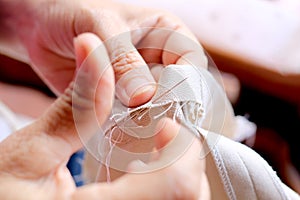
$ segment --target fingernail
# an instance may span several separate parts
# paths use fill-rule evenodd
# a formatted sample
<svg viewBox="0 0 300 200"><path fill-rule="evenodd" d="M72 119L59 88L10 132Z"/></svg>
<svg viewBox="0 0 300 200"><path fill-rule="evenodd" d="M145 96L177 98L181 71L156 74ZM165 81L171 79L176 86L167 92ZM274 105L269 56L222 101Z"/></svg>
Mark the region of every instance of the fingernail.
<svg viewBox="0 0 300 200"><path fill-rule="evenodd" d="M81 66L84 60L90 52L91 52L101 45L101 41L100 40L96 35L89 33L85 33L73 38L73 42L75 51L76 59L78 68L79 67Z"/></svg>
<svg viewBox="0 0 300 200"><path fill-rule="evenodd" d="M126 93L129 101L129 103L128 103L130 107L135 106L137 106L143 104L147 102L151 99L155 92L156 88L156 84L154 83L148 83L149 81L145 79L141 78L137 78L130 80L130 81L127 85L126 89Z"/></svg>

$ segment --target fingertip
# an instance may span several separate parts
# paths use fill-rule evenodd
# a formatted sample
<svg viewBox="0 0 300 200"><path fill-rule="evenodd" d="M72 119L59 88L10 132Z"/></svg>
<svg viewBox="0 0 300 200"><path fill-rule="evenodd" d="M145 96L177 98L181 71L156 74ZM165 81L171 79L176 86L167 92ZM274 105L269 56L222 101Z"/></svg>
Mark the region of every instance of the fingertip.
<svg viewBox="0 0 300 200"><path fill-rule="evenodd" d="M129 101L129 107L134 107L147 103L153 96L156 90L156 86L154 85L148 85L137 89L132 96Z"/></svg>
<svg viewBox="0 0 300 200"><path fill-rule="evenodd" d="M150 73L150 71L148 75L147 71L140 71L136 69L133 69L127 73L117 81L116 86L116 94L119 100L126 106L131 107L135 107L144 104L150 100L154 95L156 90L156 83Z"/></svg>
<svg viewBox="0 0 300 200"><path fill-rule="evenodd" d="M77 65L77 67L80 67L83 62L90 52L91 52L95 49L100 45L101 45L101 41L99 37L92 33L88 33L88 32L79 35L73 39L73 42L76 59Z"/></svg>
<svg viewBox="0 0 300 200"><path fill-rule="evenodd" d="M171 140L175 138L180 127L179 124L178 124L171 119L169 118L162 118L157 124L155 132L156 133L155 140L155 144L157 149L160 149L166 146Z"/></svg>
<svg viewBox="0 0 300 200"><path fill-rule="evenodd" d="M73 41L75 54L76 62L77 67L80 67L87 55L87 53L81 44L81 42L77 39L79 38L74 38Z"/></svg>

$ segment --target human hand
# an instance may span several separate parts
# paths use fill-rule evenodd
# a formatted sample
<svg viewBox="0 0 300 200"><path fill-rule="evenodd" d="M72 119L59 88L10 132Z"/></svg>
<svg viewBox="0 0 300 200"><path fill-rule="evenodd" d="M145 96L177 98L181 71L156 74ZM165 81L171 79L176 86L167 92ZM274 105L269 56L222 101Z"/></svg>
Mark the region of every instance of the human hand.
<svg viewBox="0 0 300 200"><path fill-rule="evenodd" d="M73 45L73 38L85 32L93 32L103 41L107 41L105 45L115 72L116 84L116 93L122 103L128 106L136 106L147 102L153 95L155 91L155 82L148 68L147 63L157 63L162 65L191 63L197 66L206 67L207 63L201 46L193 35L179 19L172 15L163 11L144 8L108 1L77 0L72 2L63 0L54 1L46 0L40 1L28 0L20 2L11 0L8 11L9 16L14 16L9 21L13 30L17 33L17 37L21 42L21 47L13 49L15 57L26 55L23 59L31 64L40 76L56 94L61 94L71 81L75 70L75 51ZM138 53L135 48L139 49Z"/></svg>
<svg viewBox="0 0 300 200"><path fill-rule="evenodd" d="M65 91L42 116L30 125L14 133L0 144L0 197L4 199L129 199L205 199L209 198L209 190L204 170L205 160L200 160L196 152L200 152L201 145L199 141L195 140L190 148L172 165L163 169L145 174L128 174L109 184L97 183L76 188L66 167L66 163L69 157L82 146L81 141L76 132L81 129L86 130L85 138L89 138L97 126L90 116L96 113L97 121L101 124L105 121L111 110L114 93L113 69L106 65L109 60L104 48L100 46L101 42L94 35L88 34L83 34L76 39L75 43L77 62L80 69L73 81ZM181 137L192 137L188 130L169 120L161 121L162 126L156 138L156 147L161 148L171 141L179 130L183 131ZM170 153L174 153L181 143L171 143L168 149L162 151L158 158L146 167L155 166L169 157ZM132 172L139 170L139 166L133 164L129 167ZM97 53L91 54L92 51L104 52L100 58ZM93 37L97 43L87 43ZM88 55L90 59L85 59ZM77 116L76 121L73 116Z"/></svg>

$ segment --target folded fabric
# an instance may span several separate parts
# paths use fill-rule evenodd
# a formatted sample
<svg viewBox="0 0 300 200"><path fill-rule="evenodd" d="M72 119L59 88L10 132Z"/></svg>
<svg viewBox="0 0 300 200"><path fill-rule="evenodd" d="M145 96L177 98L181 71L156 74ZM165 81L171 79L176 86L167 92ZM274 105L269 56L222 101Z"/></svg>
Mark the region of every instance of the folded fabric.
<svg viewBox="0 0 300 200"><path fill-rule="evenodd" d="M118 170L122 171L130 161L138 159L143 160L143 153L150 151L153 146L147 146L150 141L146 138L153 136L157 121L163 117L167 117L175 119L191 130L199 137L205 138L203 151L199 155L201 159L206 159L206 169L211 191L212 199L228 199L232 200L239 199L299 199L298 195L284 184L280 180L276 174L263 158L246 146L238 142L256 131L256 126L243 117L234 115L233 110L223 90L207 70L190 66L169 65L164 69L159 79L157 92L149 102L137 108L127 108L116 99L111 116L104 125L101 133L97 133L87 144L88 151L96 158L97 162L87 155L85 162L85 177L88 182L105 181L105 177L99 177L99 173L106 176L114 175L109 173ZM109 172L103 168L103 164L109 165ZM142 151L140 155L138 151Z"/></svg>
<svg viewBox="0 0 300 200"><path fill-rule="evenodd" d="M224 91L208 71L203 68L199 68L189 65L169 65L163 70L158 83L158 88L153 98L148 103L133 109L128 108L122 104L116 98L114 104L111 118L107 122L103 127L105 132L116 124L120 127L123 127L123 131L128 134L134 132L137 137L139 135L138 130L139 125L143 129L143 133L155 129L155 123L151 123L144 121L147 115L147 119L155 120L162 116L175 117L180 120L184 120L191 126L196 127L200 127L207 130L218 133L234 140L241 141L254 134L256 130L256 126L245 118L241 116L235 116L231 105L226 96ZM137 121L137 115L140 118ZM139 115L144 114L144 116Z"/></svg>
<svg viewBox="0 0 300 200"><path fill-rule="evenodd" d="M256 126L241 116L235 116L231 105L226 96L225 92L207 69L197 67L189 65L169 65L162 70L157 85L157 90L155 94L149 102L136 108L129 108L124 105L116 98L115 99L111 115L98 132L88 141L83 141L85 146L94 158L104 164L108 165L112 168L125 171L129 163L134 160L140 160L147 161L151 151L154 147L152 138L155 134L155 128L158 121L164 117L172 118L192 128L202 128L206 130L218 133L234 140L240 141L254 134L256 130ZM107 176L108 180L111 177Z"/></svg>
<svg viewBox="0 0 300 200"><path fill-rule="evenodd" d="M240 199L251 199L268 200L272 199L277 200L300 199L299 195L284 184L279 178L276 173L262 157L254 151L241 143L233 141L223 136L219 137L219 135L205 130L199 130L205 137L206 152L204 153L206 160L206 171L210 186L212 199L224 200L227 199L233 200ZM218 137L217 143L213 138Z"/></svg>

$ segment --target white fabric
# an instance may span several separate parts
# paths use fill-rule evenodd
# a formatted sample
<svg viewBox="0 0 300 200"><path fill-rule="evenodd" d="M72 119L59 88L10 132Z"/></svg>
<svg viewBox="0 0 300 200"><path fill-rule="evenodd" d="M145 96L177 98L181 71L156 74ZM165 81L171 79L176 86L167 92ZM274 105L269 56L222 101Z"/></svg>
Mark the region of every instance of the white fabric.
<svg viewBox="0 0 300 200"><path fill-rule="evenodd" d="M276 199L299 199L299 195L284 185L272 169L261 156L246 146L231 139L242 139L246 134L251 135L256 129L255 125L244 118L239 116L234 116L233 110L222 89L207 71L190 66L186 66L170 65L164 69L160 78L157 92L150 102L137 108L131 109L124 106L117 99L114 105L113 117L114 121L108 121L104 129L107 130L116 124L120 125L124 132L129 133L134 128L141 128L135 134L146 134L153 131L155 118L159 115L159 111L164 113L168 104L172 103L172 108L177 109L166 115L169 117L175 117L192 129L196 128L201 135L205 138L204 150L201 155L206 161L206 169L212 195L212 199L227 199L231 200L240 199L259 199L263 200ZM153 111L147 111L150 125L141 123L137 120L139 115L141 116L140 121L144 116L146 112L139 112L148 109ZM116 156L111 160L115 159L124 161L124 157ZM85 172L88 177L92 177L90 172ZM247 134L242 133L246 129ZM218 134L212 133L218 130ZM94 165L94 175L95 171L96 164ZM98 141L94 139L91 141Z"/></svg>
<svg viewBox="0 0 300 200"><path fill-rule="evenodd" d="M11 132L11 130L8 124L7 123L7 122L4 118L0 116L0 128L1 132L0 137L0 142L6 138Z"/></svg>
<svg viewBox="0 0 300 200"><path fill-rule="evenodd" d="M13 112L4 104L0 101L0 131L1 129L0 136L0 142L10 135L14 131L23 127L30 123L33 119L27 116L19 114L17 114Z"/></svg>
<svg viewBox="0 0 300 200"><path fill-rule="evenodd" d="M240 143L228 139L222 136L220 136L217 142L209 139L205 140L209 151L206 158L207 162L207 166L206 167L212 195L212 199L228 199L232 200L239 199L248 199L255 200L253 199L265 200L274 199L278 200L289 199L300 199L299 195L289 188L279 179L277 175L264 159L250 148ZM211 132L204 134L206 138L213 138L218 136L217 134ZM201 130L202 134L206 130ZM224 187L220 187L221 184Z"/></svg>
<svg viewBox="0 0 300 200"><path fill-rule="evenodd" d="M175 110L175 117L188 122L191 126L200 127L213 132L216 132L234 140L241 141L254 134L256 130L256 126L241 116L234 116L233 110L231 105L227 98L225 93L216 81L207 70L203 68L199 68L189 65L169 65L163 70L158 83L158 89L151 101L137 108L131 109L121 104L119 100L116 98L113 108L113 118L115 119L107 122L104 127L105 130L110 129L113 124L126 121L126 127L136 127L139 125L134 121L129 119L132 113L145 109L154 108L161 108L161 112L166 111L165 105L172 103ZM145 128L152 129L153 131L155 123L152 123L153 126L143 126L143 130L145 133ZM160 113L152 113L152 118Z"/></svg>
<svg viewBox="0 0 300 200"><path fill-rule="evenodd" d="M216 110L210 110L206 108L213 100L207 94L208 90L204 84L207 77L203 78L205 73L199 73L195 68L187 66L170 66L164 71L160 84L167 88L172 88L179 81L184 80L182 84L172 90L172 95L168 95L153 104L145 104L144 108L148 106L156 106L157 108L171 102L189 102L192 104L181 104L178 116L188 119L186 124L197 128L202 135L206 138L205 142L206 150L203 155L206 157L206 169L211 191L212 199L216 199L220 200L225 199L233 200L238 199L258 199L263 200L276 199L300 199L300 196L284 184L268 164L255 152L246 146L242 144L212 132L209 128L214 129L215 127L212 122L212 126L205 127L205 120L208 112L216 112L223 107L218 107L219 104L211 104L211 107L217 106ZM12 131L11 123L7 122L13 118L17 129L26 125L32 121L32 119L21 115L16 115L8 110L2 108L0 118L0 131L1 129L0 141L9 135ZM235 130L225 125L222 130L228 138L233 138L234 135L238 135L238 129L241 128L237 118L233 115L231 107L227 107L231 114L225 117L232 117L229 119L229 126L237 126ZM129 114L127 113L137 109L128 109L120 104L116 104L115 109L124 110L121 114L121 118ZM153 98L154 100L167 90L158 90L156 95ZM249 121L243 121L241 126L248 125ZM237 132L234 134L227 134L233 130ZM202 120L195 120L198 116ZM221 92L215 89L214 93ZM154 116L160 113L154 112ZM193 117L193 113L198 114ZM229 106L228 103L223 105ZM207 128L207 130L199 127Z"/></svg>

